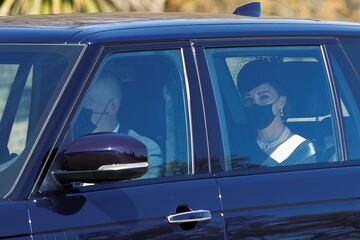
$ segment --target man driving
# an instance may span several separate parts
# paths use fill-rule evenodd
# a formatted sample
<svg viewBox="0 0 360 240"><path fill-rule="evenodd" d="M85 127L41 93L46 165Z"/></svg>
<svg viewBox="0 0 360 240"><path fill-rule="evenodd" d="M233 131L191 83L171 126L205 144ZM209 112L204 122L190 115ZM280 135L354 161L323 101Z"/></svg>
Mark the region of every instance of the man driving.
<svg viewBox="0 0 360 240"><path fill-rule="evenodd" d="M74 125L74 136L78 137L85 134L94 133L107 132L120 133L119 111L120 111L122 92L122 81L113 73L107 70L103 70L96 78L85 98L81 111ZM162 170L162 154L159 145L151 139L140 135L131 129L126 132L120 132L126 134L142 142L147 147L149 165L148 172L140 178L149 178L160 177Z"/></svg>

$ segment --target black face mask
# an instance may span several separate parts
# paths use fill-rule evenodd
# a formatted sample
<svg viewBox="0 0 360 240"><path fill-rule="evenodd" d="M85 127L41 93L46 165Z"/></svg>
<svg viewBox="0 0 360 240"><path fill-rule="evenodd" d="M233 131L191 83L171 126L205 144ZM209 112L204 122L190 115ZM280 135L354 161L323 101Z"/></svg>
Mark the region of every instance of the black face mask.
<svg viewBox="0 0 360 240"><path fill-rule="evenodd" d="M95 130L97 126L96 125L92 123L91 118L92 114L92 110L84 108L80 111L80 112L73 126L73 138L75 139L83 135L91 133Z"/></svg>
<svg viewBox="0 0 360 240"><path fill-rule="evenodd" d="M114 99L115 98L112 98L109 100L108 101L103 110L104 111L98 112L97 112L90 110L92 114L100 115L99 116L97 120L95 123L96 126L98 126L99 122L100 122L104 115L110 114L111 113L107 111L107 110L111 103Z"/></svg>
<svg viewBox="0 0 360 240"><path fill-rule="evenodd" d="M272 111L272 104L265 105L261 106L256 104L254 104L250 107L245 108L246 113L248 117L249 122L251 122L252 126L254 126L257 130L267 128L265 127L269 126L274 119L275 116Z"/></svg>
<svg viewBox="0 0 360 240"><path fill-rule="evenodd" d="M104 108L102 112L96 112L90 109L84 107L80 112L76 121L73 126L73 137L74 139L83 135L92 133L97 127L103 116L110 113L110 112L106 111L114 98L111 98L107 103ZM98 119L97 119L95 125L91 120L91 118L93 114L99 115Z"/></svg>

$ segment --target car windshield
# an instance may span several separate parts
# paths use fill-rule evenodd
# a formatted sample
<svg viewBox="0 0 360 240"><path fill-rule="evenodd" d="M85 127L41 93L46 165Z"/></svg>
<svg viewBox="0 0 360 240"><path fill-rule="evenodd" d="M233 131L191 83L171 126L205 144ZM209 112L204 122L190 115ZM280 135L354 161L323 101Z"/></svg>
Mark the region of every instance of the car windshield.
<svg viewBox="0 0 360 240"><path fill-rule="evenodd" d="M32 44L18 45L5 44L7 45L0 45L0 132L1 136L0 141L0 177L1 181L0 190L0 196L4 197L11 189L18 176L25 164L27 156L40 133L59 94L81 54L84 47L80 45L36 45Z"/></svg>

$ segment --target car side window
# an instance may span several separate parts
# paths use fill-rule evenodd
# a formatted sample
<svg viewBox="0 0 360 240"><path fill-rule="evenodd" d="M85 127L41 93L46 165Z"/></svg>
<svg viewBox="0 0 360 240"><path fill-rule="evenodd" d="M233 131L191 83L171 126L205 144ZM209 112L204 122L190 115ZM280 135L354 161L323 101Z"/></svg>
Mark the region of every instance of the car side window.
<svg viewBox="0 0 360 240"><path fill-rule="evenodd" d="M326 162L336 162L339 158L331 100L327 77L320 48L316 46L285 46L281 47L249 47L227 48L205 48L206 58L211 77L221 128L227 171L240 169L296 165Z"/></svg>
<svg viewBox="0 0 360 240"><path fill-rule="evenodd" d="M344 126L344 132L347 151L347 156L349 160L355 160L360 159L360 149L358 146L360 139L360 114L359 110L360 102L360 96L358 90L360 86L359 80L360 66L360 55L359 39L344 39L340 41L340 45L343 51L342 53L337 52L332 46L328 46L329 55L332 69L338 93L341 103L342 115L341 113L343 128ZM343 58L343 53L345 54L346 58Z"/></svg>
<svg viewBox="0 0 360 240"><path fill-rule="evenodd" d="M63 145L64 150L73 141L83 136L96 133L111 133L124 134L138 140L146 146L148 155L148 170L146 174L136 179L142 179L181 175L192 173L189 143L187 108L185 90L185 80L181 54L179 50L160 50L154 51L115 53L105 58L90 85L71 124L67 138ZM62 168L54 165L51 169Z"/></svg>

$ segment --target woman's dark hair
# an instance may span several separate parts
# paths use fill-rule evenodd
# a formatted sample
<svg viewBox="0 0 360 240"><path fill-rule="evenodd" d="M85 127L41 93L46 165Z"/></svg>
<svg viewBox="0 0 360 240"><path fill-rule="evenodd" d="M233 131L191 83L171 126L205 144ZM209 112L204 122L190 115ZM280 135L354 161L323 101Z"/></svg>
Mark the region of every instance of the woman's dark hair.
<svg viewBox="0 0 360 240"><path fill-rule="evenodd" d="M245 94L261 84L266 83L270 84L279 94L279 95L286 96L286 92L284 87L284 83L280 69L282 63L275 62L265 59L257 59L252 61L245 64L241 69L237 77L237 86L241 94Z"/></svg>

